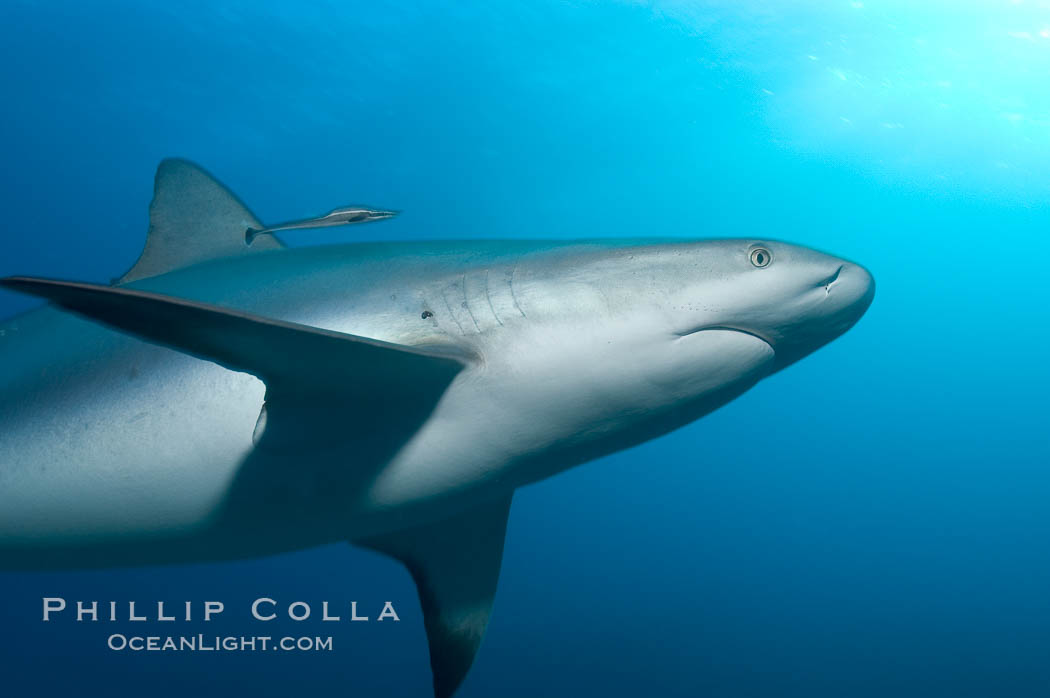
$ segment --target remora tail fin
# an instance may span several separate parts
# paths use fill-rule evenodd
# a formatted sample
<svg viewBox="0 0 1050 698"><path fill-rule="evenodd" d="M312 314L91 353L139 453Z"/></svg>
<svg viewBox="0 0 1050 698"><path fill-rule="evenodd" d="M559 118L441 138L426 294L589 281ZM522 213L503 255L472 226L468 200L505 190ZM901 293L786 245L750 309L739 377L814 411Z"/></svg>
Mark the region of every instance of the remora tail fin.
<svg viewBox="0 0 1050 698"><path fill-rule="evenodd" d="M508 495L476 509L469 510L439 522L352 543L375 550L402 561L417 585L429 647L435 698L449 698L461 684L472 664L488 624L501 566L507 520L512 497Z"/></svg>
<svg viewBox="0 0 1050 698"><path fill-rule="evenodd" d="M232 370L252 373L267 383L267 401L276 393L286 397L294 395L338 395L343 401L366 392L371 399L396 404L401 400L413 405L436 400L470 359L449 349L406 346L269 318L207 304L134 289L20 277L0 278L0 286L41 297L88 318L145 339L214 362Z"/></svg>
<svg viewBox="0 0 1050 698"><path fill-rule="evenodd" d="M134 266L117 281L121 284L165 273L176 269L212 259L235 256L263 250L280 248L284 246L275 236L262 236L247 243L245 233L248 228L261 228L262 224L232 192L196 164L182 159L165 159L159 165L155 176L154 195L149 209L150 224L144 249Z"/></svg>

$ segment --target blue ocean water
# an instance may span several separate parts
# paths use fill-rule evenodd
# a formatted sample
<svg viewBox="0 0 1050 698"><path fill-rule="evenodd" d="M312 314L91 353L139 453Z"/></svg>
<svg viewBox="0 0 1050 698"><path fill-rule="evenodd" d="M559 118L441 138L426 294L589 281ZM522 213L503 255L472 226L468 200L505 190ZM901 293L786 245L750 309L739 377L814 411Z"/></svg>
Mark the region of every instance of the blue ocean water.
<svg viewBox="0 0 1050 698"><path fill-rule="evenodd" d="M105 281L128 269L142 248L154 166L167 155L191 158L213 171L267 222L314 215L349 202L403 210L389 223L289 235L295 244L374 239L630 236L755 236L790 240L862 262L878 279L876 302L853 331L712 415L669 436L524 489L516 495L494 616L462 696L1038 696L1050 693L1050 442L1046 425L1048 306L1045 235L1050 216L1050 3L1035 0L584 2L190 2L9 0L0 5L0 139L4 156L0 272ZM0 574L0 659L7 695L286 695L423 696L430 690L425 638L412 583L397 564L346 545L258 561L87 573ZM116 626L39 621L42 596L76 599L225 600L229 616L200 631L246 633L242 609L251 599L396 601L400 624L275 624L272 633L334 634L337 652L308 654L111 653L104 639ZM33 301L3 292L0 316L28 309Z"/></svg>

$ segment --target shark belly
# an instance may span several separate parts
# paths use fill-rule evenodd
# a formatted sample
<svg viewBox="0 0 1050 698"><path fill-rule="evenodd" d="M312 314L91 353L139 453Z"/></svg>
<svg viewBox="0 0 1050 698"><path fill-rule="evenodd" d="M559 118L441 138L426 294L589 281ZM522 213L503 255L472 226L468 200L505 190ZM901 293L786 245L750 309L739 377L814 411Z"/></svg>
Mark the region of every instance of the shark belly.
<svg viewBox="0 0 1050 698"><path fill-rule="evenodd" d="M374 479L356 510L362 513L375 509L455 510L472 501L491 500L585 462L639 444L680 427L724 405L754 385L770 371L775 352L766 342L749 334L728 330L708 330L683 337L667 336L630 342L600 341L601 331L597 326L529 326L509 337L498 337L485 349L490 361L459 376L421 429ZM646 369L658 360L681 369L681 376L664 383L653 381ZM626 353L634 359L629 365L621 359ZM509 353L514 364L503 363Z"/></svg>
<svg viewBox="0 0 1050 698"><path fill-rule="evenodd" d="M153 559L164 555L164 542L201 539L174 557L223 556L224 552L200 548L240 464L252 448L252 436L265 391L258 379L105 329L49 307L27 313L0 326L0 567L31 565L41 550L62 550L68 565L120 563L122 557ZM75 551L83 549L85 560L77 561ZM108 560L109 548L118 559Z"/></svg>
<svg viewBox="0 0 1050 698"><path fill-rule="evenodd" d="M486 494L487 474L500 462L500 450L462 444L461 406L472 404L487 386L469 378L447 396L454 409L437 409L416 432L405 433L408 445L423 435L422 446L405 457L393 450L387 457L364 439L336 449L308 438L269 452L260 438L268 429L262 415L267 387L258 378L114 331L48 306L0 324L0 569L81 568L236 559L266 555L379 533L445 517L468 498ZM414 471L441 472L444 460L456 463L447 491L407 489L385 498L371 496L370 487L392 464L407 456ZM338 423L353 424L353 411L331 415Z"/></svg>

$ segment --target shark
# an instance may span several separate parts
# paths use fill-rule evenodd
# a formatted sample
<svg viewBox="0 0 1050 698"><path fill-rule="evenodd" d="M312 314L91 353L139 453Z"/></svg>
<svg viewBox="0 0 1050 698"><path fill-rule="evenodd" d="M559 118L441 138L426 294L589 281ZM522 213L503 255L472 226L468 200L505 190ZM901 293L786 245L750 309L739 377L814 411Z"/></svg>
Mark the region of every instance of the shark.
<svg viewBox="0 0 1050 698"><path fill-rule="evenodd" d="M47 304L0 323L0 568L9 570L78 569L245 559L344 541L398 559L416 582L428 641L435 697L449 698L471 668L492 611L514 490L692 423L841 335L859 320L873 300L874 280L862 266L797 244L753 238L408 241L289 247L269 228L220 182L191 161L168 158L157 169L146 244L135 266L108 285L19 276L3 278L0 287L45 299ZM393 212L357 206L322 223L380 220Z"/></svg>

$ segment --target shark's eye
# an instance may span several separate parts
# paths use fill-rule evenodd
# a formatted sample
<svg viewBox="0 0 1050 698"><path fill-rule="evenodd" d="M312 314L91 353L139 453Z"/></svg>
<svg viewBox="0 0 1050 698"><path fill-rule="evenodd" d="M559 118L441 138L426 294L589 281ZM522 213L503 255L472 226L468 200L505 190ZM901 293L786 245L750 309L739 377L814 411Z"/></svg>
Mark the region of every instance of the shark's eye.
<svg viewBox="0 0 1050 698"><path fill-rule="evenodd" d="M421 318L424 319L428 319L434 316L432 312L428 310L424 310L421 314Z"/></svg>
<svg viewBox="0 0 1050 698"><path fill-rule="evenodd" d="M769 250L763 247L756 247L750 251L750 262L756 267L763 268L769 265L772 259L772 256Z"/></svg>

